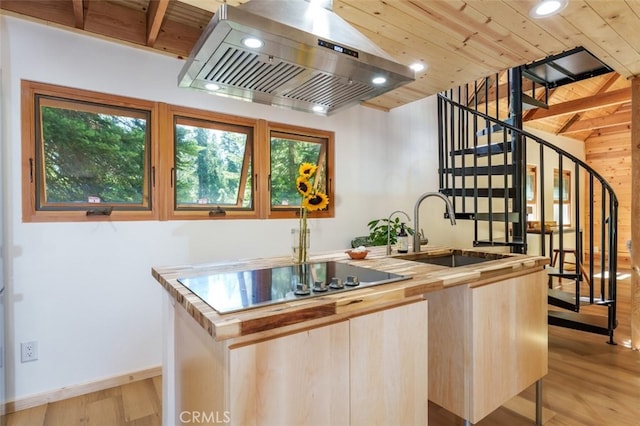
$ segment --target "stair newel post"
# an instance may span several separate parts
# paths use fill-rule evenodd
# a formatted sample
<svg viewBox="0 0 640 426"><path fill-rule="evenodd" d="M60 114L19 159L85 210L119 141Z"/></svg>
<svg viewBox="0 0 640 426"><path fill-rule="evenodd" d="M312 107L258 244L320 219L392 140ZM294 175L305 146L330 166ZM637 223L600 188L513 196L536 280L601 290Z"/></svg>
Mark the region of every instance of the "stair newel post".
<svg viewBox="0 0 640 426"><path fill-rule="evenodd" d="M523 143L523 135L519 132L512 132L512 141L513 187L515 188L513 202L513 211L518 215L518 221L513 224L513 240L523 241L523 245L512 245L512 251L517 251L523 254L527 253L527 246L525 228L526 230L526 150ZM511 110L514 127L521 130L523 128L522 105L522 72L521 67L515 67L510 70L511 90Z"/></svg>
<svg viewBox="0 0 640 426"><path fill-rule="evenodd" d="M543 144L539 144L539 155L538 153L539 170L538 177L539 181L540 205L539 210L539 214L541 226L541 231L540 242L542 249L542 255L545 256L545 243L544 245L545 233L546 227L544 226L545 220L545 198L544 194L546 194L545 189L545 179L544 154L545 148ZM550 237L549 258L552 259L553 257L552 243L553 241L553 233Z"/></svg>

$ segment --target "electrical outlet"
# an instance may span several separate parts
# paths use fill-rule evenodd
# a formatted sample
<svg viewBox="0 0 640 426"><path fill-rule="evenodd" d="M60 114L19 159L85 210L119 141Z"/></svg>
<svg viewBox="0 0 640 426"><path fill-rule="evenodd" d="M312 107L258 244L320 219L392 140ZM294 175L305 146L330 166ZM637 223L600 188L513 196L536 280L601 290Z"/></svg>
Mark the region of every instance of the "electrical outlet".
<svg viewBox="0 0 640 426"><path fill-rule="evenodd" d="M38 358L37 341L32 341L26 342L21 343L21 362L23 363L37 360Z"/></svg>

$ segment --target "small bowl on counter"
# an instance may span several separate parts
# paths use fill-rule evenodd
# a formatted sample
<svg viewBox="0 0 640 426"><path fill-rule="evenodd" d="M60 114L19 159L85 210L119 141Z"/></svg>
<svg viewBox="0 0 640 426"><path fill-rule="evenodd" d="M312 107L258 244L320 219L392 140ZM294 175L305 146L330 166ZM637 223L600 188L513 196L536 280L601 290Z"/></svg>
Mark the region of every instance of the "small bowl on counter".
<svg viewBox="0 0 640 426"><path fill-rule="evenodd" d="M347 253L351 259L357 260L361 260L366 258L366 257L369 252L369 250L365 249L364 250L360 249L351 249L353 250L348 250L344 252Z"/></svg>

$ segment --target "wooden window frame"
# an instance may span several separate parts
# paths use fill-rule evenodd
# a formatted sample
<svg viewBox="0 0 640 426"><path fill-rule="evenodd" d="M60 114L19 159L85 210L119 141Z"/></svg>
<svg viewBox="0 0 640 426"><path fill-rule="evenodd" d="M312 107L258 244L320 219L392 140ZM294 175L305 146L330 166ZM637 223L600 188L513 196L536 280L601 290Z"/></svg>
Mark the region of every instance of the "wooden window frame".
<svg viewBox="0 0 640 426"><path fill-rule="evenodd" d="M314 142L321 140L325 141L325 145L321 151L320 156L324 158L321 160L326 168L326 191L329 201L328 206L323 210L308 212L308 218L330 218L335 217L334 159L334 150L335 136L334 132L279 123L272 123L267 123L266 148L270 149L272 134L290 135L297 138ZM270 184L268 182L269 195L265 205L267 206L269 218L300 218L300 210L299 205L281 206L274 208L271 204ZM267 163L264 167L270 172L271 168L271 156L267 155ZM294 181L291 185L295 185Z"/></svg>
<svg viewBox="0 0 640 426"><path fill-rule="evenodd" d="M335 216L334 159L334 132L279 123L272 123L265 120L228 115L197 109L55 85L23 80L21 84L22 178L22 222L82 222L160 220L183 220L268 219L287 219L299 217L300 211L296 206L271 210L270 175L271 160L270 156L271 132L294 135L312 140L321 139L327 142L323 154L326 167L326 181L329 204L325 210L310 212L308 218L329 218ZM36 98L40 95L112 107L147 111L149 115L148 136L148 197L150 206L149 210L134 210L114 209L108 214L87 214L87 210L70 209L50 210L38 210L36 201L37 189L35 170L36 148ZM205 121L212 121L251 128L253 133L252 163L253 195L253 209L228 209L224 215L209 215L210 209L200 211L175 209L175 193L173 187L174 152L175 148L174 120L176 116Z"/></svg>
<svg viewBox="0 0 640 426"><path fill-rule="evenodd" d="M164 207L165 217L170 220L197 220L254 219L261 217L262 210L259 206L264 203L258 195L264 191L259 191L260 170L257 166L258 161L260 132L260 120L222 114L191 108L167 105L163 104L160 109L164 110L162 116L166 118L163 122L162 134L169 136L162 139L162 152L167 154L164 158L161 168L165 185L162 191L166 198L166 202ZM198 209L182 209L176 207L176 197L174 185L175 181L175 123L178 118L203 123L218 123L223 126L237 126L251 129L252 136L250 152L252 159L253 184L252 193L253 204L250 209L232 208L223 208L220 214L216 213L217 209L209 207Z"/></svg>
<svg viewBox="0 0 640 426"><path fill-rule="evenodd" d="M21 82L22 146L22 222L58 222L69 221L78 222L152 220L159 218L159 212L157 194L155 187L156 176L158 124L157 104L153 102L84 90L24 80ZM147 111L149 115L148 136L148 154L147 154L144 180L147 184L144 189L149 209L131 208L121 206L111 209L98 203L94 208L85 205L81 210L69 203L61 203L54 209L38 209L38 189L41 185L37 181L40 174L36 173L36 167L43 167L37 160L38 132L36 128L40 124L35 121L39 115L36 110L36 99L41 96L51 98L58 98L73 102L83 102L110 107Z"/></svg>

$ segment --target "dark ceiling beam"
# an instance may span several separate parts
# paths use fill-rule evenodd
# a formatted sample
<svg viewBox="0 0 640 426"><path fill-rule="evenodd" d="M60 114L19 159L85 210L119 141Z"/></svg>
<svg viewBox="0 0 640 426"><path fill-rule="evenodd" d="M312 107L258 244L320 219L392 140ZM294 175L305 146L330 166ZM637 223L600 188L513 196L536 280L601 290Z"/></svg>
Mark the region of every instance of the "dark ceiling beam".
<svg viewBox="0 0 640 426"><path fill-rule="evenodd" d="M147 40L146 42L147 46L153 47L159 34L167 9L170 0L150 0L147 12Z"/></svg>

